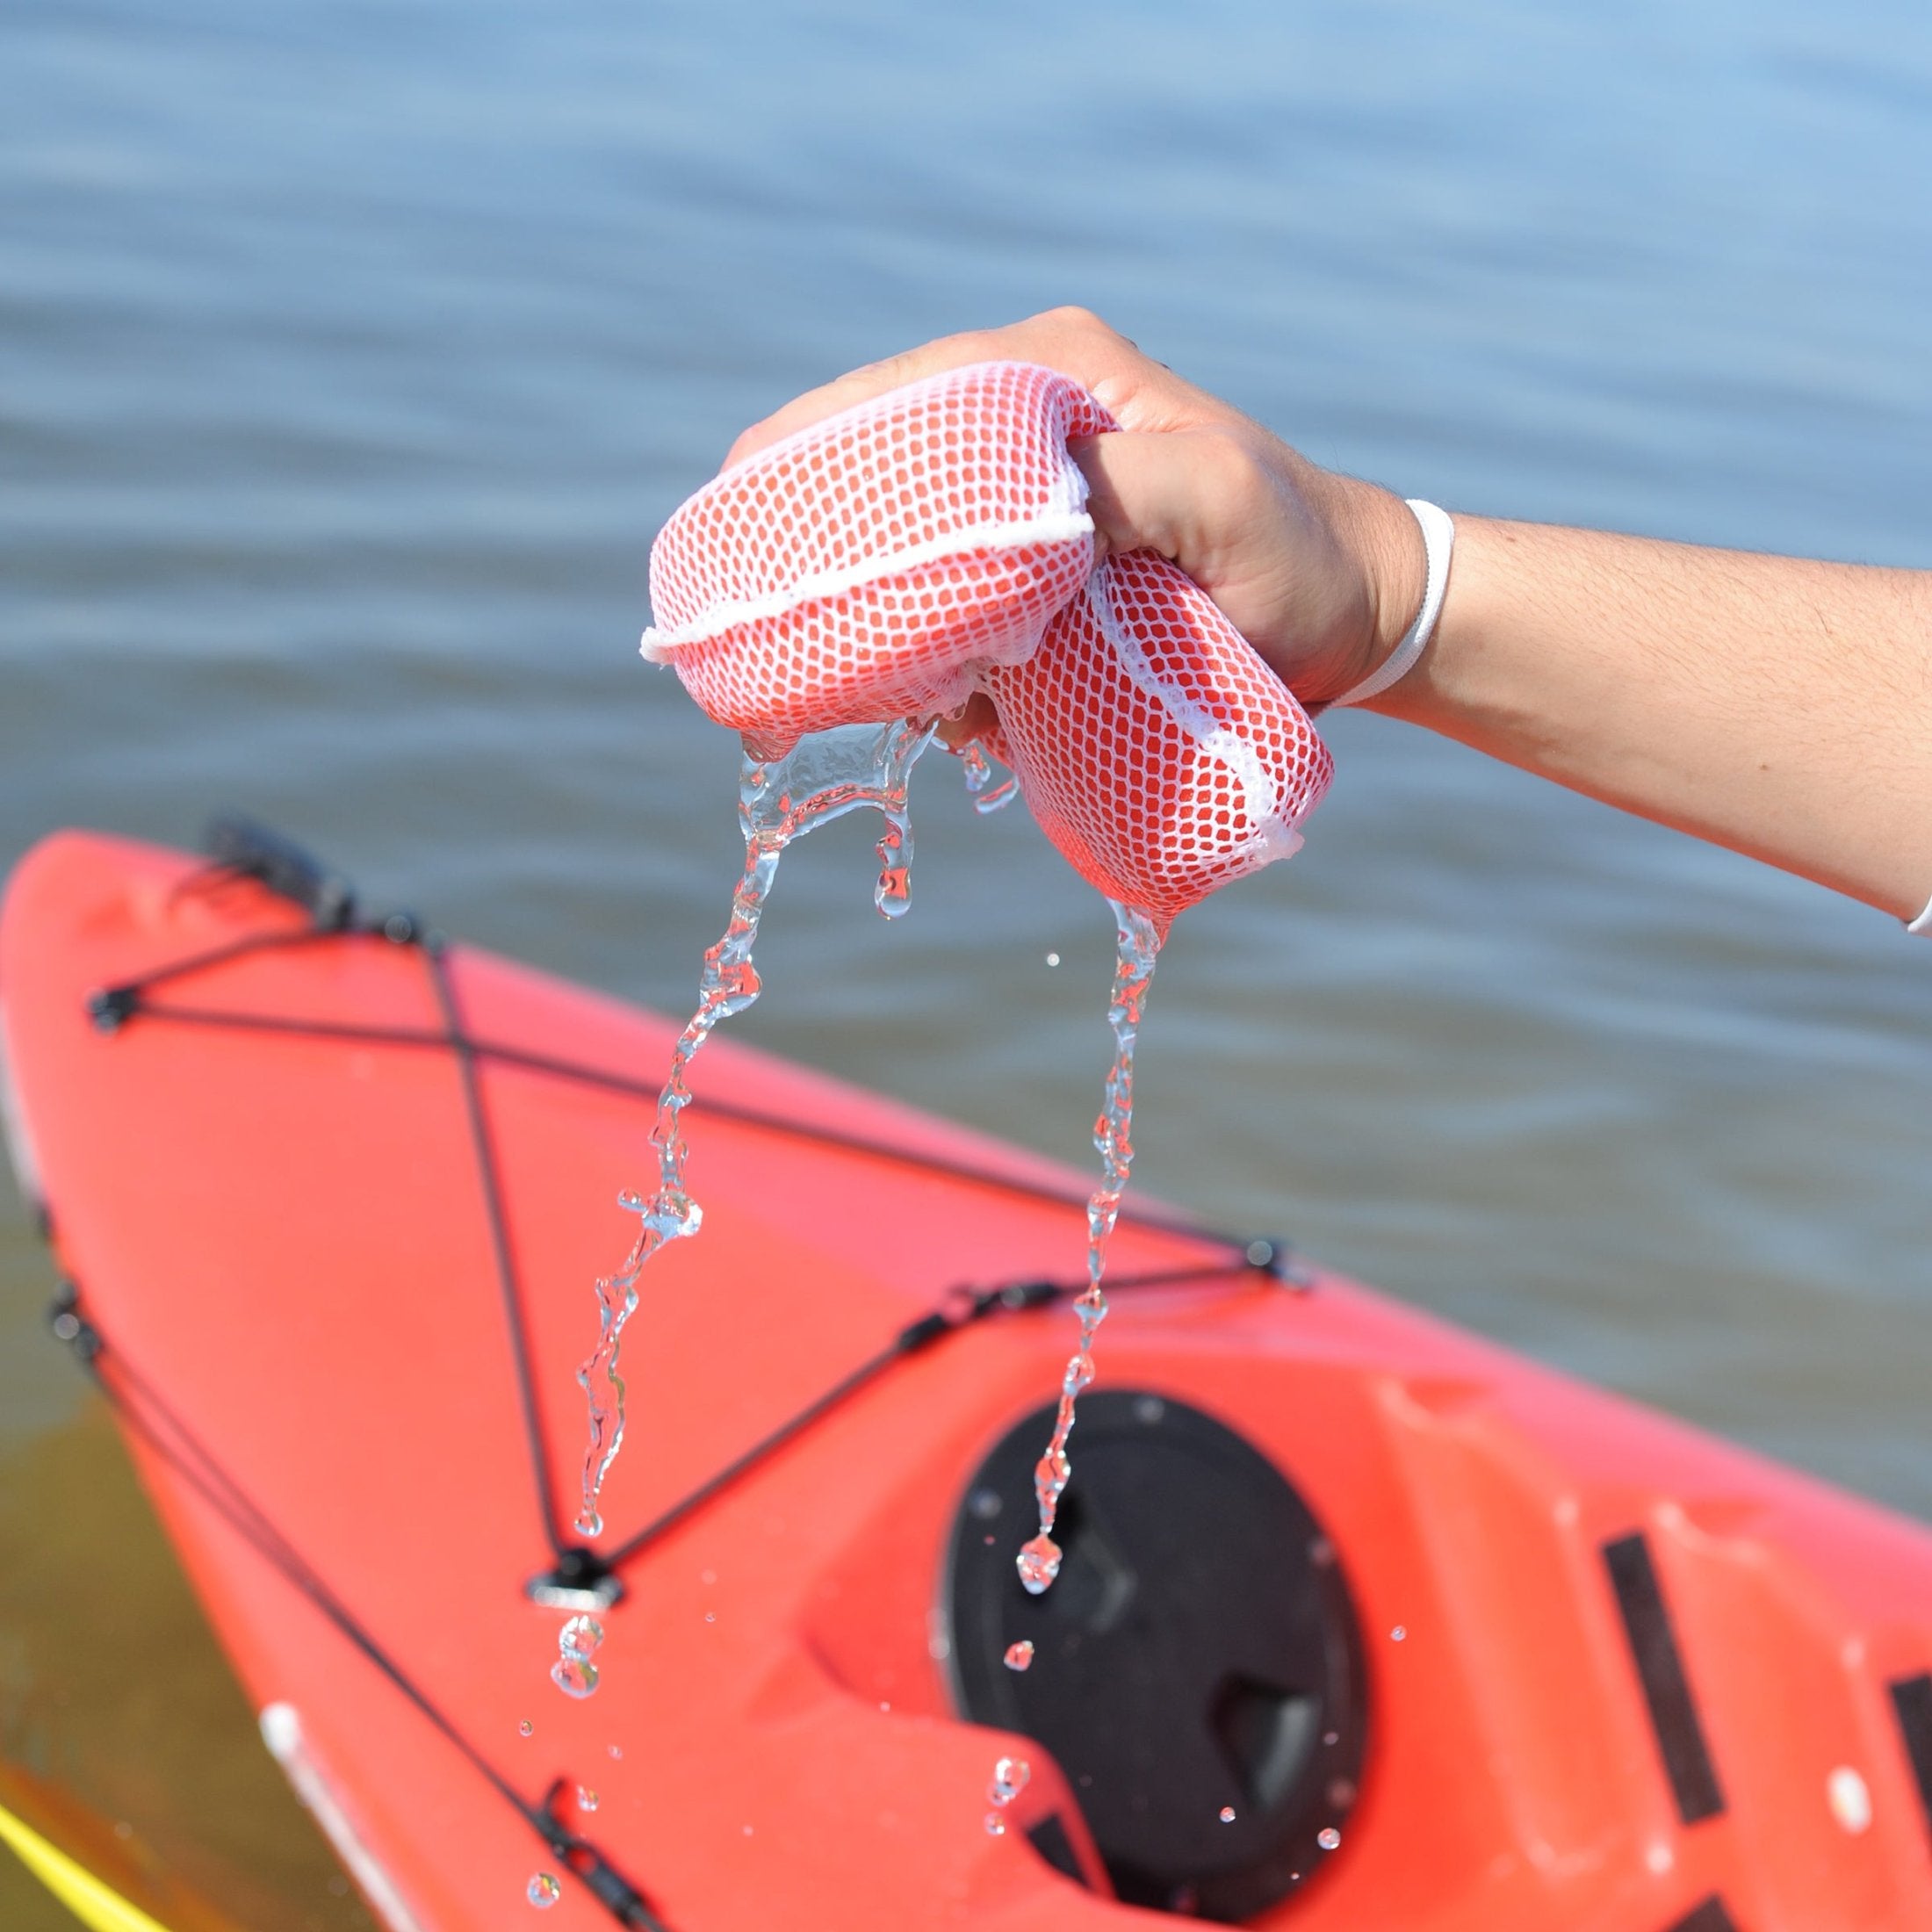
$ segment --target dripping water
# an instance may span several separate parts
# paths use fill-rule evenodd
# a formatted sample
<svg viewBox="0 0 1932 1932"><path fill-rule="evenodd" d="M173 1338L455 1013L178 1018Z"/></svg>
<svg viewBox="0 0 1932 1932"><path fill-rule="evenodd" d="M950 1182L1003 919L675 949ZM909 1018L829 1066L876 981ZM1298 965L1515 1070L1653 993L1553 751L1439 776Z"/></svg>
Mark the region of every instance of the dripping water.
<svg viewBox="0 0 1932 1932"><path fill-rule="evenodd" d="M965 788L976 811L984 817L1008 806L1020 795L1018 780L1012 773L1000 779L1000 768L977 739L954 748L954 754L961 761Z"/></svg>
<svg viewBox="0 0 1932 1932"><path fill-rule="evenodd" d="M987 1798L991 1808L985 1816L984 1826L990 1835L1004 1835L1006 1829L1005 1810L1030 1782L1030 1763L1023 1757L1003 1756L997 1760L988 1788Z"/></svg>
<svg viewBox="0 0 1932 1932"><path fill-rule="evenodd" d="M1102 1285L1107 1254L1132 1162L1131 1125L1135 1047L1144 1004L1157 957L1162 935L1148 915L1110 900L1115 916L1117 940L1116 965L1108 1013L1116 1047L1093 1139L1102 1161L1102 1182L1088 1200L1087 1285L1074 1302L1080 1326L1078 1345L1065 1366L1052 1438L1035 1468L1034 1487L1039 1513L1039 1532L1020 1549L1015 1563L1023 1586L1035 1596L1047 1590L1058 1574L1063 1553L1052 1536L1060 1499L1071 1473L1066 1445L1074 1423L1077 1397L1093 1379L1092 1343L1108 1307Z"/></svg>
<svg viewBox="0 0 1932 1932"><path fill-rule="evenodd" d="M739 779L739 819L746 852L725 933L705 954L698 1006L677 1042L651 1139L658 1157L657 1186L650 1199L627 1193L619 1203L641 1220L638 1234L619 1270L597 1282L601 1335L595 1350L577 1373L589 1406L589 1433L577 1529L587 1537L602 1533L602 1487L624 1437L624 1384L617 1371L622 1330L638 1305L638 1279L653 1255L669 1243L697 1233L703 1211L685 1190L681 1116L691 1097L685 1077L690 1063L721 1020L748 1008L761 991L751 955L783 851L792 840L861 806L878 810L886 823L876 847L881 867L874 902L883 917L897 918L907 908L912 847L908 795L911 769L934 737L932 725L909 721L811 734L781 760L762 761L747 748Z"/></svg>

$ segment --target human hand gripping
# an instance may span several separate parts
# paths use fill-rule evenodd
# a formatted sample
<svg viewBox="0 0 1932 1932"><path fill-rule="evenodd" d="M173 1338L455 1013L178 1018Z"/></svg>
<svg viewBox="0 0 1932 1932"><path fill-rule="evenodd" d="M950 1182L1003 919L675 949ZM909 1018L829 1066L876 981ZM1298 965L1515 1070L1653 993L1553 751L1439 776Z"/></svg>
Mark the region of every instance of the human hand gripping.
<svg viewBox="0 0 1932 1932"><path fill-rule="evenodd" d="M1427 560L1415 518L1398 498L1371 485L1321 470L1239 410L1178 378L1085 309L1063 307L1001 328L955 335L854 371L798 398L739 436L725 459L728 469L781 438L888 391L953 368L999 360L1039 364L1080 383L1123 426L1119 432L1074 442L1071 451L1087 478L1099 556L1150 548L1171 559L1198 582L1307 708L1318 710L1374 671L1400 641L1423 601ZM980 697L949 736L971 737L986 716Z"/></svg>
<svg viewBox="0 0 1932 1932"><path fill-rule="evenodd" d="M1605 802L1776 865L1931 928L1932 761L1932 573L1710 549L1648 538L1458 515L1455 560L1433 640L1411 670L1366 702L1369 709L1426 727ZM1311 711L1351 691L1390 657L1423 605L1427 552L1414 515L1392 493L1319 468L1238 410L1179 378L1087 311L1067 307L1002 328L955 335L860 370L797 399L738 438L726 467L782 436L900 385L960 365L1005 359L1044 364L1086 387L1123 428L1076 446L1102 554L1149 547L1172 559L1199 584ZM984 718L970 710L949 736L974 736Z"/></svg>

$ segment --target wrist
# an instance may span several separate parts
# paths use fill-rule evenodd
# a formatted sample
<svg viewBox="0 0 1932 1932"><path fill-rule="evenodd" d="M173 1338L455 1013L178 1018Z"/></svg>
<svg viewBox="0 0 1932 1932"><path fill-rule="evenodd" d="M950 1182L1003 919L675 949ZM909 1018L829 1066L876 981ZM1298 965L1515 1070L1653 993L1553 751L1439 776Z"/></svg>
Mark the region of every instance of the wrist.
<svg viewBox="0 0 1932 1932"><path fill-rule="evenodd" d="M1331 476L1326 512L1335 538L1359 586L1356 616L1340 671L1323 698L1330 703L1373 678L1404 641L1423 607L1428 585L1428 552L1416 515L1402 499L1379 487L1353 479Z"/></svg>

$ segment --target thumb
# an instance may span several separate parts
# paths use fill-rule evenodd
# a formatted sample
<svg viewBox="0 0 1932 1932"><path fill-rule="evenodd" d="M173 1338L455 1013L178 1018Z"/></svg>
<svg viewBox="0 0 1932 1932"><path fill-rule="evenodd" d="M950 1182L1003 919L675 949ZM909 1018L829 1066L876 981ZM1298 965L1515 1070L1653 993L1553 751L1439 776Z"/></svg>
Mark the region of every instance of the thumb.
<svg viewBox="0 0 1932 1932"><path fill-rule="evenodd" d="M1227 433L1216 427L1156 432L1116 431L1071 443L1071 452L1086 477L1099 553L1104 556L1139 549L1153 549L1195 575L1214 547L1208 532L1234 479Z"/></svg>

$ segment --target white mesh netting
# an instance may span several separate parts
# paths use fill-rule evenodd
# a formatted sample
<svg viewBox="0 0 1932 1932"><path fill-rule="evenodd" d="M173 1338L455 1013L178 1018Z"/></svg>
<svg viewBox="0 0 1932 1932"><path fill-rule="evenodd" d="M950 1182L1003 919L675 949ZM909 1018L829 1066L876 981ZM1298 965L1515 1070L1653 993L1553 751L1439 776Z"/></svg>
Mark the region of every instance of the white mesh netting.
<svg viewBox="0 0 1932 1932"><path fill-rule="evenodd" d="M784 439L712 480L675 512L652 547L650 588L658 626L645 635L645 655L671 664L708 716L739 731L760 756L777 757L809 731L955 711L976 688L988 692L999 720L988 747L1013 766L1035 819L1077 869L1103 891L1165 922L1218 885L1295 849L1298 824L1326 790L1331 761L1303 710L1203 592L1167 560L1145 551L1111 559L1096 570L1084 479L1066 443L1116 427L1098 403L1068 378L1032 365L998 362L955 370L893 392Z"/></svg>

